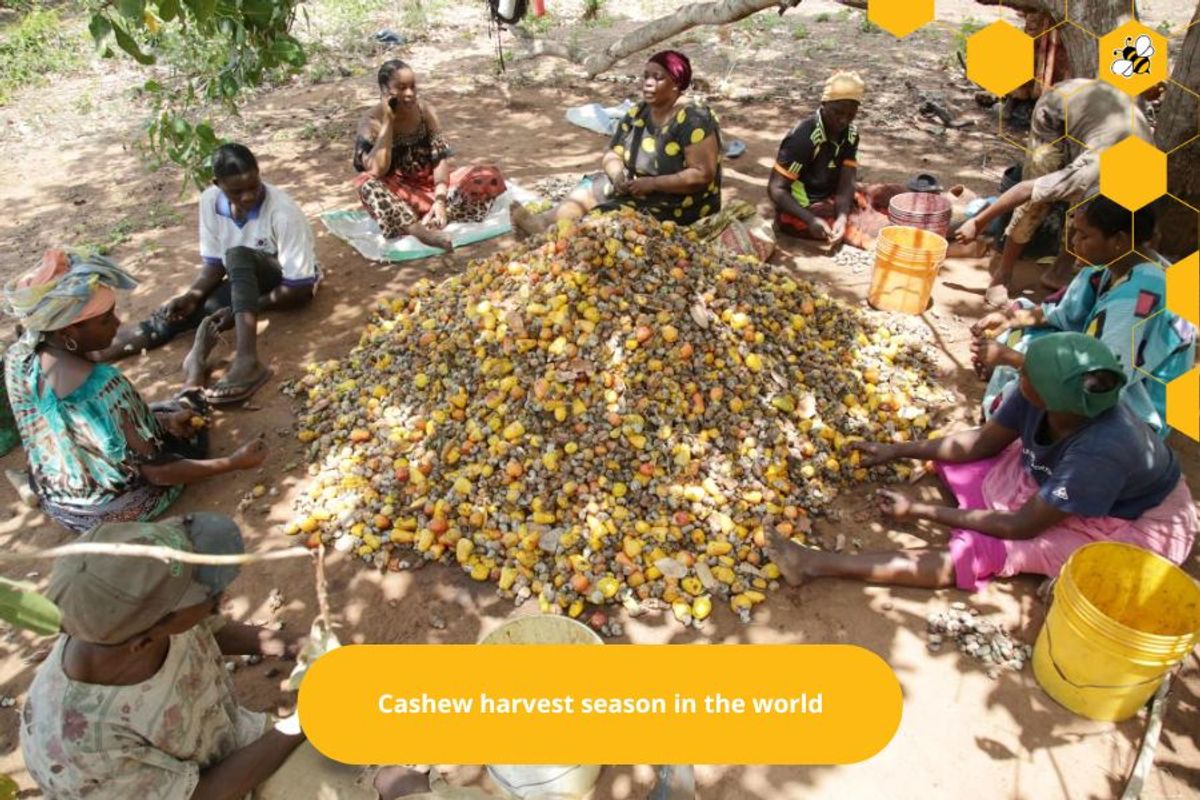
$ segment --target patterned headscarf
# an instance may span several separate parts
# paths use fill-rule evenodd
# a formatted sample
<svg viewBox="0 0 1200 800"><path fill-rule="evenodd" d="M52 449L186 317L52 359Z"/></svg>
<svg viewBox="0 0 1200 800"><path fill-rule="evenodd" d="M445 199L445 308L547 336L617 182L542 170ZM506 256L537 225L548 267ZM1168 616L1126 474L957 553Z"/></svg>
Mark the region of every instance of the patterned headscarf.
<svg viewBox="0 0 1200 800"><path fill-rule="evenodd" d="M39 266L5 285L3 291L4 311L15 318L25 330L27 337L38 337L41 333L58 330L105 313L114 307L116 298L113 289L129 290L136 286L137 282L108 258L97 255L82 257L56 250L47 250Z"/></svg>
<svg viewBox="0 0 1200 800"><path fill-rule="evenodd" d="M691 83L692 75L692 69L689 58L681 52L673 50L665 50L654 54L649 58L647 62L659 64L670 75L680 92L685 91Z"/></svg>

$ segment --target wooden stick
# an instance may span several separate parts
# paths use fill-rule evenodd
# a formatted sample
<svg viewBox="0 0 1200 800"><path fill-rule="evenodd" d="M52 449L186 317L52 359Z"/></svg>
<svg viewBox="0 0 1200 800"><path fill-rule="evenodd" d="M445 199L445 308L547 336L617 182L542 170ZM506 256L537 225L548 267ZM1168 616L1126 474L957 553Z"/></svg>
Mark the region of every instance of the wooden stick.
<svg viewBox="0 0 1200 800"><path fill-rule="evenodd" d="M312 558L312 551L303 547L295 547L263 553L249 553L225 555L211 555L179 550L163 546L107 543L74 543L42 550L19 552L0 552L0 564L57 558L72 555L107 555L123 557L139 557L206 565L236 565L280 560L303 557Z"/></svg>
<svg viewBox="0 0 1200 800"><path fill-rule="evenodd" d="M1171 685L1172 675L1168 675L1162 682L1153 699L1147 727L1137 758L1121 796L1121 800L1137 800L1140 796L1146 779L1154 763L1154 755L1161 732L1166 701Z"/></svg>

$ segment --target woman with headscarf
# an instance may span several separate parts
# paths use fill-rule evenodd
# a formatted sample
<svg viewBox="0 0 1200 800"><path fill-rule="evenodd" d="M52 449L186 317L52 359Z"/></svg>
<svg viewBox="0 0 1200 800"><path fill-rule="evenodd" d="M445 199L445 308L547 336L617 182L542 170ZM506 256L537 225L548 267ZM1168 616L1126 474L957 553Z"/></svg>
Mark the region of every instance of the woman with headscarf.
<svg viewBox="0 0 1200 800"><path fill-rule="evenodd" d="M207 459L208 405L203 395L207 358L217 337L216 317L207 317L197 330L195 343L184 362L184 387L172 402L150 406L116 367L91 361L86 355L109 347L120 324L115 308L115 289L130 290L137 282L112 262L99 256L82 258L53 249L45 254L39 267L4 286L5 311L16 319L22 337L5 355L6 386L30 469L29 482L44 511L69 529L83 533L99 523L155 519L180 495L183 485L230 471L257 467L266 459L266 444L257 438L225 458Z"/></svg>
<svg viewBox="0 0 1200 800"><path fill-rule="evenodd" d="M628 206L659 220L689 225L721 209L721 137L717 116L700 102L686 103L682 96L692 81L692 68L685 54L669 50L653 54L643 70L643 101L633 106L617 126L602 161L602 169L552 210L535 215L515 203L509 208L514 229L528 235L538 234L557 221L577 218L594 209L606 211Z"/></svg>
<svg viewBox="0 0 1200 800"><path fill-rule="evenodd" d="M449 222L480 222L486 217L494 200L507 189L501 171L491 166L464 167L451 171L449 159L452 151L443 134L433 105L418 97L415 72L405 62L394 59L382 64L376 76L381 98L359 125L354 148L353 167L360 174L356 180L359 197L367 211L376 219L386 239L410 235L431 246L449 250L454 246L443 230Z"/></svg>
<svg viewBox="0 0 1200 800"><path fill-rule="evenodd" d="M845 554L809 550L774 533L768 550L786 580L794 586L815 577L844 577L875 583L935 588L954 586L972 592L989 579L1027 573L1054 576L1077 548L1095 541L1119 541L1139 546L1179 564L1189 556L1198 530L1196 510L1176 456L1127 405L1118 401L1127 375L1105 343L1081 333L1063 332L1043 336L1030 344L1021 371L1020 388L983 427L921 442L858 444L866 466L904 458L934 461L939 475L958 501L958 507L928 504L891 491L879 492L881 512L895 520L929 520L953 528L948 548Z"/></svg>

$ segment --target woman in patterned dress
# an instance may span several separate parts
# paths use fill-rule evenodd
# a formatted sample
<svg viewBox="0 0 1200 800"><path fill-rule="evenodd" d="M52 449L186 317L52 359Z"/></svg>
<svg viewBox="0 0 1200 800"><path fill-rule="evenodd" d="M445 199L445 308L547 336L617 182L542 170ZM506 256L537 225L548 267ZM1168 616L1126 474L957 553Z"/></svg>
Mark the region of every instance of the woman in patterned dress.
<svg viewBox="0 0 1200 800"><path fill-rule="evenodd" d="M1196 331L1188 322L1166 308L1166 276L1163 267L1140 254L1135 248L1146 250L1155 229L1155 212L1150 205L1132 214L1102 194L1074 211L1072 250L1087 266L1076 275L1060 299L1038 305L1020 299L1008 309L987 314L971 330L978 337L972 348L978 375L988 380L983 403L984 418L989 418L1016 389L1018 374L1031 341L1057 331L1078 331L1102 340L1116 354L1128 376L1121 399L1164 439L1172 430L1166 423L1166 384L1189 371L1195 362Z"/></svg>
<svg viewBox="0 0 1200 800"><path fill-rule="evenodd" d="M487 215L493 201L507 190L502 174L494 166L466 167L451 171L449 159L452 152L443 135L433 106L417 96L415 73L404 61L390 60L381 65L377 76L381 100L361 122L355 143L353 165L360 174L356 180L359 196L368 212L376 219L386 239L410 235L429 245L447 250L454 249L451 240L443 231L448 222L481 222Z"/></svg>
<svg viewBox="0 0 1200 800"><path fill-rule="evenodd" d="M590 177L590 182L576 189L556 208L536 216L515 203L509 207L514 229L528 235L536 235L558 220L579 218L593 209L604 211L628 206L662 221L688 225L721 210L721 138L717 116L703 104L681 102L683 93L691 83L692 69L686 56L676 51L662 51L649 58L643 72L643 100L626 113L613 135L603 159L601 172Z"/></svg>
<svg viewBox="0 0 1200 800"><path fill-rule="evenodd" d="M267 458L265 442L253 439L227 458L208 458L207 427L209 408L204 396L206 360L217 337L216 317L206 318L197 330L195 343L184 362L184 386L173 401L150 406L115 366L96 363L86 356L110 346L119 325L114 289L130 289L137 283L109 260L96 256L85 259L50 249L39 267L3 287L5 310L17 319L22 338L5 353L5 380L15 419L28 460L30 486L46 513L74 532L84 532L101 523L155 519L180 495L184 485L226 472L257 467Z"/></svg>

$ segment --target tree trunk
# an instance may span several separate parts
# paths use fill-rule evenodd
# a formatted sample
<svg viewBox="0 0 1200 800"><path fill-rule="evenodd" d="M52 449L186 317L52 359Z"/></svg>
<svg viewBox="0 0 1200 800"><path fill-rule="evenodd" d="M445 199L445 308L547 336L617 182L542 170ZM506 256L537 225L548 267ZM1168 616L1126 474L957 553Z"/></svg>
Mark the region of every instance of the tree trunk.
<svg viewBox="0 0 1200 800"><path fill-rule="evenodd" d="M1156 142L1160 149L1168 153L1168 190L1176 198L1195 208L1200 208L1200 141L1183 144L1196 136L1200 111L1200 100L1194 92L1200 92L1200 23L1200 7L1198 5L1172 72L1172 78L1164 97L1156 131ZM1160 203L1159 228L1162 235L1161 248L1166 254L1178 257L1194 252L1198 246L1197 213L1176 202Z"/></svg>
<svg viewBox="0 0 1200 800"><path fill-rule="evenodd" d="M549 56L563 58L582 65L590 79L605 72L622 59L697 26L704 25L720 25L734 22L768 8L798 5L800 1L778 0L719 0L715 2L689 4L668 15L655 19L620 37L599 51L586 55L579 49L558 42L535 40L518 26L511 31L523 41L527 49L523 57Z"/></svg>

